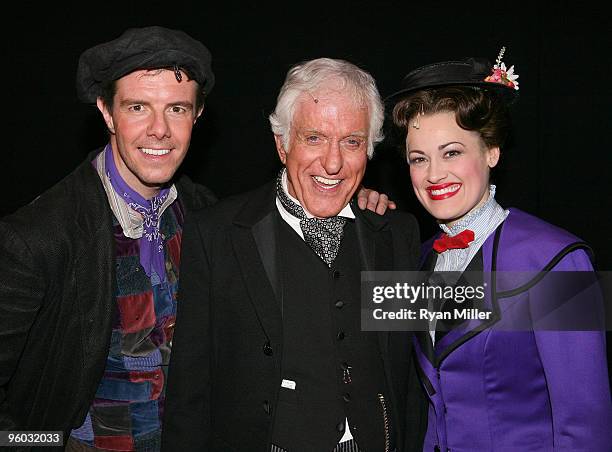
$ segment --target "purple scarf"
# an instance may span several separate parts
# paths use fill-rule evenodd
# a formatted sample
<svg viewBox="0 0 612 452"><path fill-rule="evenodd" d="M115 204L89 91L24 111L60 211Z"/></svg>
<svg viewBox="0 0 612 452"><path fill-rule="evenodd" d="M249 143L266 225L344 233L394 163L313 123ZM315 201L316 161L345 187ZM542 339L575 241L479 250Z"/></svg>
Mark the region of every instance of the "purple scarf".
<svg viewBox="0 0 612 452"><path fill-rule="evenodd" d="M162 283L166 280L164 248L159 228L160 216L160 208L169 195L169 188L162 189L156 196L148 200L144 198L127 184L123 179L116 168L110 143L105 149L105 165L106 173L115 191L128 205L132 209L143 216L143 235L139 240L140 262L147 276L151 277L153 269Z"/></svg>

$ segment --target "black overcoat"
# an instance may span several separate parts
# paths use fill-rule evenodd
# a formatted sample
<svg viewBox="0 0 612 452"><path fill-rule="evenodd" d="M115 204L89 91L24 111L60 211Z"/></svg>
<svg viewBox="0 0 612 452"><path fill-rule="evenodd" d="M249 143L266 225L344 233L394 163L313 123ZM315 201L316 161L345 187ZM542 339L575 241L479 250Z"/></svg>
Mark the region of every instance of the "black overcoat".
<svg viewBox="0 0 612 452"><path fill-rule="evenodd" d="M0 430L64 430L65 437L72 429L81 425L93 399L105 367L110 343L112 314L115 307L115 251L111 213L103 186L91 162L96 153L92 153L77 169L30 204L0 220ZM179 197L187 211L213 203L217 200L210 191L182 176L177 182Z"/></svg>
<svg viewBox="0 0 612 452"><path fill-rule="evenodd" d="M186 222L183 237L180 298L169 374L162 440L162 451L269 451L275 405L280 391L282 348L282 322L279 304L276 300L280 283L276 233L278 215L275 200L275 183L270 183L249 193L226 199L212 207L195 212ZM354 208L356 229L363 270L415 270L418 262L419 233L416 221L411 214L389 211L384 217ZM399 426L398 444L405 442L419 450L423 428L423 403L419 397L420 389L413 368L409 334L379 333L380 350L389 384L394 394L394 425ZM411 390L416 401L408 400Z"/></svg>

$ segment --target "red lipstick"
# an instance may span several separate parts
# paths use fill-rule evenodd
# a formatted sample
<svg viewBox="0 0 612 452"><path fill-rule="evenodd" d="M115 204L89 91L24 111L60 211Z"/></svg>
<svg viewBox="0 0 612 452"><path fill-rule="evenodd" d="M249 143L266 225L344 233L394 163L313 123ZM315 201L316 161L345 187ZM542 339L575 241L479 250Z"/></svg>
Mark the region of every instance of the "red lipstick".
<svg viewBox="0 0 612 452"><path fill-rule="evenodd" d="M446 183L442 184L432 185L426 188L426 190L431 200L443 200L451 197L457 194L462 185L461 183Z"/></svg>

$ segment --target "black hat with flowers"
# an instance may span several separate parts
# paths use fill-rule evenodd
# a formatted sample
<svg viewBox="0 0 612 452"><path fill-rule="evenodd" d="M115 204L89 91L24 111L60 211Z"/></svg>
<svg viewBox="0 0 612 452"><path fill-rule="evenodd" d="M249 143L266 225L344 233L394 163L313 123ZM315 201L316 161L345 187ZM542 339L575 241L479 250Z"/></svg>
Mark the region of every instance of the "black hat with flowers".
<svg viewBox="0 0 612 452"><path fill-rule="evenodd" d="M459 61L449 61L436 63L423 66L412 71L403 78L400 89L386 98L385 102L390 106L411 93L425 89L449 86L472 86L498 93L505 100L512 103L518 96L518 75L514 73L514 65L507 69L505 64L501 61L506 47L502 47L494 66L485 58L469 58Z"/></svg>

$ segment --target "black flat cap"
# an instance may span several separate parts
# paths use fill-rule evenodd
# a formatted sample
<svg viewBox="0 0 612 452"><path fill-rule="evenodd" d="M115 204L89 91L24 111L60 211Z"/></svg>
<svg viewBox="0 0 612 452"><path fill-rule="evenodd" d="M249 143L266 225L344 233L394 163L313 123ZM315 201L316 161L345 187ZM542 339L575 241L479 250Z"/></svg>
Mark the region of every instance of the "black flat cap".
<svg viewBox="0 0 612 452"><path fill-rule="evenodd" d="M128 29L119 37L111 41L97 45L83 52L80 57L77 72L77 93L80 100L86 103L95 103L98 96L102 94L102 86L106 83L116 80L136 70L179 67L192 79L197 81L208 96L214 84L214 75L211 68L211 54L203 44L182 31L156 26L149 27Z"/></svg>
<svg viewBox="0 0 612 452"><path fill-rule="evenodd" d="M423 66L412 71L403 78L400 89L386 98L385 103L393 104L412 93L423 89L436 88L446 86L475 86L495 92L501 96L505 101L512 102L519 94L514 88L501 83L484 80L492 73L493 65L485 58L469 58L461 61L446 61Z"/></svg>

